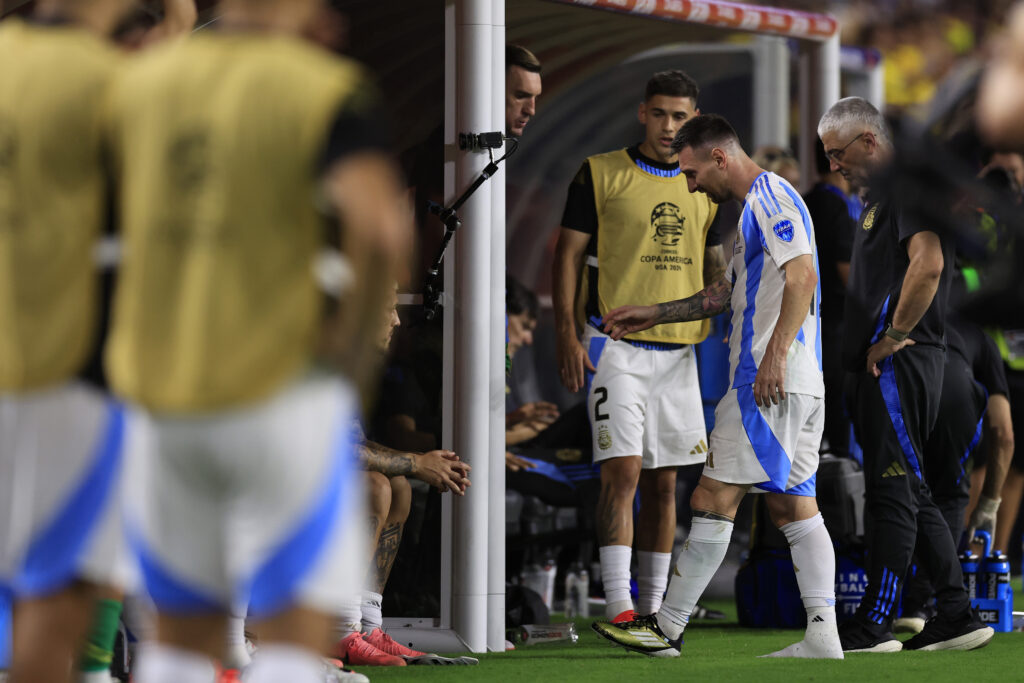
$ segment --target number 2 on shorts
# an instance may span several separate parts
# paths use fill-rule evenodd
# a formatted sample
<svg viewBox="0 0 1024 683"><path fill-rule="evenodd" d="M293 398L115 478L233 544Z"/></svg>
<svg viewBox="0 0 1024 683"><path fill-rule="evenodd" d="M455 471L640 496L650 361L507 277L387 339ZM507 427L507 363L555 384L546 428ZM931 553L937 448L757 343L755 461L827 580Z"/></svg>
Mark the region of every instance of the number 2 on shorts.
<svg viewBox="0 0 1024 683"><path fill-rule="evenodd" d="M594 387L594 393L600 397L595 404L594 409L594 415L595 421L607 420L610 416L606 413L601 412L601 405L606 402L608 397L608 393L606 387Z"/></svg>

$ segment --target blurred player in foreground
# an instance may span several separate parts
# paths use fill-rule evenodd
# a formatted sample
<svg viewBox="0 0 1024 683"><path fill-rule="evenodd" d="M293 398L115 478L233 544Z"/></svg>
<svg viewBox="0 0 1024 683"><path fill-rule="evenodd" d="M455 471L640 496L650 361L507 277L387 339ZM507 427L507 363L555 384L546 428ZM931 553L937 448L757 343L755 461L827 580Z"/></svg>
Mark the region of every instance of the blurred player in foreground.
<svg viewBox="0 0 1024 683"><path fill-rule="evenodd" d="M372 90L359 66L301 42L299 37L318 13L320 0L223 0L218 31L201 34L140 61L125 72L114 88L109 125L119 174L124 250L107 359L113 389L137 406L129 423L129 536L158 612L155 641L141 650L136 683L209 681L223 649L226 618L231 608L246 604L262 643L245 677L253 683L324 681L324 664L318 656L330 646L331 621L364 568L361 498L350 430L360 388L375 375L375 325L407 256L410 232ZM342 247L354 271L354 289L344 296L338 312L326 321L312 267L323 237L318 205L334 210Z"/></svg>
<svg viewBox="0 0 1024 683"><path fill-rule="evenodd" d="M103 331L103 297L93 251L109 222L107 207L109 190L99 125L106 89L121 61L109 37L133 4L130 0L39 0L29 20L11 18L0 25L0 245L0 401L0 582L13 591L16 600L11 681L65 681L71 676L73 659L80 653L78 680L107 682L120 611L120 588L123 581L119 494L124 409L106 395L98 358ZM155 38L177 35L189 29L196 13L192 0L165 0L165 21L151 30Z"/></svg>
<svg viewBox="0 0 1024 683"><path fill-rule="evenodd" d="M815 499L815 478L824 419L817 263L813 226L802 198L787 181L758 167L744 152L733 129L723 117L708 114L687 121L672 143L691 192L703 192L718 204L732 199L745 201L727 274L692 297L651 306L624 306L606 314L603 327L613 339L660 324L706 318L732 309L732 333L730 337L730 390L718 405L703 475L692 496L693 524L678 560L661 611L625 624L594 623L594 629L602 636L629 649L652 656L679 657L683 633L696 604L726 554L739 502L748 491L766 493L770 515L789 541L808 623L805 639L769 656L843 659L835 617L835 555Z"/></svg>

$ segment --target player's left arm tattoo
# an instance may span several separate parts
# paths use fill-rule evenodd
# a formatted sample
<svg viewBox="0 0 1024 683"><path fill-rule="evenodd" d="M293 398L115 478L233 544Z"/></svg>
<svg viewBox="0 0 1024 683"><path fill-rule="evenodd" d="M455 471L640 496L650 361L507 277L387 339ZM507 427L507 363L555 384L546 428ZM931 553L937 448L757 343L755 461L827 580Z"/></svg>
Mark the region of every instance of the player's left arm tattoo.
<svg viewBox="0 0 1024 683"><path fill-rule="evenodd" d="M703 263L703 283L714 283L723 277L727 266L722 245L710 245L705 248Z"/></svg>
<svg viewBox="0 0 1024 683"><path fill-rule="evenodd" d="M368 440L365 440L357 446L360 461L364 469L380 473L388 477L413 475L415 471L415 455L395 450Z"/></svg>
<svg viewBox="0 0 1024 683"><path fill-rule="evenodd" d="M387 581L401 542L403 527L403 523L395 522L382 530L374 558L374 581L375 585L374 592L382 593Z"/></svg>
<svg viewBox="0 0 1024 683"><path fill-rule="evenodd" d="M657 304L657 324L692 321L715 316L730 309L731 303L732 284L723 276L718 279L699 292L689 297L670 302Z"/></svg>

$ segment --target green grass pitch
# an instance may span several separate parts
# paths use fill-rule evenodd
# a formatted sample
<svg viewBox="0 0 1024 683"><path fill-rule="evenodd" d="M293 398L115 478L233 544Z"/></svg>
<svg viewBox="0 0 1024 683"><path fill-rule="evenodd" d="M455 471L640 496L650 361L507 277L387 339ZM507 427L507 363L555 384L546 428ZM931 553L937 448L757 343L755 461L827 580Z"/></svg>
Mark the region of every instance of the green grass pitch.
<svg viewBox="0 0 1024 683"><path fill-rule="evenodd" d="M724 622L694 622L687 630L680 659L652 659L613 646L590 630L590 618L575 621L580 637L576 645L560 642L519 647L513 652L477 655L481 663L474 667L435 667L421 666L394 668L363 667L358 670L375 681L443 681L452 683L522 681L561 681L649 683L660 681L689 681L708 683L731 681L758 683L813 681L828 683L847 681L939 682L1024 681L1024 633L998 633L987 647L971 652L904 652L881 655L848 655L844 661L819 661L784 659L761 659L757 656L780 649L802 638L802 631L741 628L736 622L735 604L725 601L708 601L706 605L725 611L730 617ZM1017 611L1024 610L1020 577L1013 581Z"/></svg>

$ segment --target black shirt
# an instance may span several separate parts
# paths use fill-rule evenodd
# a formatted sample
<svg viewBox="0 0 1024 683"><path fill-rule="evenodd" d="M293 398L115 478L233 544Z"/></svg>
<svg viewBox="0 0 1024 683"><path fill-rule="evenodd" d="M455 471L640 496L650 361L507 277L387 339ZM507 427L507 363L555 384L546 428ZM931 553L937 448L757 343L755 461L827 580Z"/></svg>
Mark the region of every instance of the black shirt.
<svg viewBox="0 0 1024 683"><path fill-rule="evenodd" d="M974 379L984 387L990 396L997 394L1009 396L1005 367L995 342L977 325L960 316L950 315L947 321L946 333L949 353L959 355L971 369Z"/></svg>
<svg viewBox="0 0 1024 683"><path fill-rule="evenodd" d="M839 276L837 264L850 262L856 224L850 214L847 202L837 193L839 189L819 182L804 197L814 228L819 261L821 292L821 316L824 328L835 332L841 324L844 312L845 286Z"/></svg>
<svg viewBox="0 0 1024 683"><path fill-rule="evenodd" d="M907 218L898 203L872 189L868 196L854 237L849 279L845 302L843 362L848 371L859 372L864 370L867 351L891 322L898 303L904 278L909 264L907 243L912 236L930 229ZM944 259L944 266L937 290L928 309L911 332L909 337L919 344L945 347L944 333L948 296L953 268L953 255L949 240L941 236Z"/></svg>

